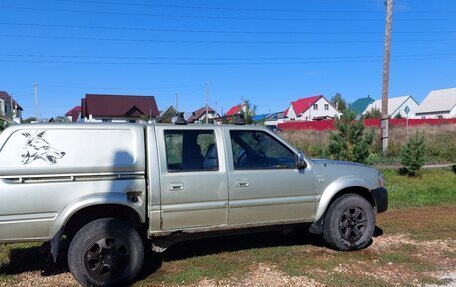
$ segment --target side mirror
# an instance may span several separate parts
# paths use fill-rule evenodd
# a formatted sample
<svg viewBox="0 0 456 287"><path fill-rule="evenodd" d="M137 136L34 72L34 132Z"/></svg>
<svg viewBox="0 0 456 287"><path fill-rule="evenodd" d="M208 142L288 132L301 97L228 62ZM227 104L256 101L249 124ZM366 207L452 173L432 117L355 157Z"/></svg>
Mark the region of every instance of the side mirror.
<svg viewBox="0 0 456 287"><path fill-rule="evenodd" d="M305 169L307 166L307 164L304 158L304 154L300 151L299 150L297 157L297 168L300 169Z"/></svg>

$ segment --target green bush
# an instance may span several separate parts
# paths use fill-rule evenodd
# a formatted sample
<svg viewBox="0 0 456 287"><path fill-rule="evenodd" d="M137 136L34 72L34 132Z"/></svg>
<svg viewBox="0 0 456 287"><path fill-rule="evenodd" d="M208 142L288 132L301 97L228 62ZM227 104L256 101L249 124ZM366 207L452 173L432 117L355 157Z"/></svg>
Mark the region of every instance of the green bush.
<svg viewBox="0 0 456 287"><path fill-rule="evenodd" d="M363 118L356 120L356 116L351 110L346 110L339 119L337 117L334 124L337 131L335 132L331 132L330 141L328 148L329 153L331 158L335 159L358 162L365 162L369 154L374 137L374 130L367 131L363 123Z"/></svg>
<svg viewBox="0 0 456 287"><path fill-rule="evenodd" d="M424 164L426 159L425 154L425 141L424 136L420 133L416 131L415 135L410 137L403 148L401 154L401 162L404 166L403 173L412 176L416 176L419 172L421 168Z"/></svg>

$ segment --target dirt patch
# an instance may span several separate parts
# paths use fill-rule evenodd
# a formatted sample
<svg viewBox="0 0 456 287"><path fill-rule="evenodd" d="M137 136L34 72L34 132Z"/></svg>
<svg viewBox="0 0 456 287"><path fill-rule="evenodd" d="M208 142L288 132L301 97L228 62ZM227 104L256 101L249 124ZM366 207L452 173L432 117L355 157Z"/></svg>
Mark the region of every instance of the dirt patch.
<svg viewBox="0 0 456 287"><path fill-rule="evenodd" d="M57 286L66 287L80 286L74 279L71 273L64 273L56 275L48 276L43 276L40 271L35 271L33 272L27 272L17 275L13 282L0 283L0 287L26 287L31 286L53 287Z"/></svg>
<svg viewBox="0 0 456 287"><path fill-rule="evenodd" d="M305 276L289 276L278 270L276 266L271 266L266 264L260 263L249 275L248 277L239 281L235 278L231 278L227 280L217 281L205 279L192 286L208 287L227 286L233 287L248 286L262 287L269 286L285 287L290 286L304 286L315 287L326 286L319 283L312 279Z"/></svg>

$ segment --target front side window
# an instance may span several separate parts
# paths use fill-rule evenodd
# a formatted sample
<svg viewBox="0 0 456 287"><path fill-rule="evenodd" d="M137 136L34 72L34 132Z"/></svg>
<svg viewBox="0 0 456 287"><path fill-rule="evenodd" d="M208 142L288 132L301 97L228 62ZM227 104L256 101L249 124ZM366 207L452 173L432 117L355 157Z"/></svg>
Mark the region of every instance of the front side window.
<svg viewBox="0 0 456 287"><path fill-rule="evenodd" d="M230 133L234 165L234 169L292 169L296 168L296 161L294 153L276 139L267 133L262 131L252 131L232 130Z"/></svg>
<svg viewBox="0 0 456 287"><path fill-rule="evenodd" d="M313 108L314 110L318 110L318 104L313 104Z"/></svg>
<svg viewBox="0 0 456 287"><path fill-rule="evenodd" d="M218 170L219 167L217 149L214 131L212 130L165 130L164 134L165 139L167 166L169 172L202 171L209 171Z"/></svg>
<svg viewBox="0 0 456 287"><path fill-rule="evenodd" d="M325 110L329 110L329 104L325 104L324 107Z"/></svg>

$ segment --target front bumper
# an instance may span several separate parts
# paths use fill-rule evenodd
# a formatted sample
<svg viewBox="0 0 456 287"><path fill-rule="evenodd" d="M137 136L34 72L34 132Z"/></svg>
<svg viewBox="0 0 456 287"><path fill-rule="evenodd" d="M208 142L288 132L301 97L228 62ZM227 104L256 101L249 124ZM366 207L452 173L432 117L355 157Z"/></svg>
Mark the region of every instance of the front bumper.
<svg viewBox="0 0 456 287"><path fill-rule="evenodd" d="M380 187L373 190L371 190L372 195L374 199L377 213L381 213L386 211L388 208L388 194L387 189L383 187Z"/></svg>

